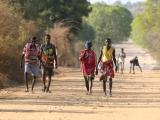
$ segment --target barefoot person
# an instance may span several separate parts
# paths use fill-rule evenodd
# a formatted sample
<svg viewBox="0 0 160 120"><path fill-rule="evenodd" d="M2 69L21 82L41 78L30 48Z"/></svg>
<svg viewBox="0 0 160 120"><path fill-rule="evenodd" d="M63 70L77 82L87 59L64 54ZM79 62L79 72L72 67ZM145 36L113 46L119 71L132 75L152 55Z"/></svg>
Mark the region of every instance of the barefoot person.
<svg viewBox="0 0 160 120"><path fill-rule="evenodd" d="M133 74L135 74L135 72L134 67L137 66L138 66L141 72L142 72L141 66L139 65L139 61L137 56L131 60L130 61L130 72L128 73L131 73L132 68L133 70Z"/></svg>
<svg viewBox="0 0 160 120"><path fill-rule="evenodd" d="M100 80L103 80L103 90L106 97L106 83L109 76L109 84L110 96L112 96L112 79L114 78L114 74L113 63L113 61L116 67L115 68L116 72L117 70L116 61L115 54L115 50L112 46L111 44L111 40L112 39L108 38L107 39L105 42L106 45L104 46L103 47L101 51L100 56L98 61L98 65L101 61L102 63L102 68L103 72L101 78L100 76ZM96 70L96 74L98 74L98 67Z"/></svg>
<svg viewBox="0 0 160 120"><path fill-rule="evenodd" d="M40 52L38 44L36 44L36 37L33 37L31 40L31 42L26 44L23 50L21 61L21 69L23 66L23 59L25 63L24 64L24 79L26 84L26 88L27 88L26 92L29 92L28 81L28 74L31 72L33 76L32 87L31 91L33 92L34 87L38 74L38 62L40 58Z"/></svg>
<svg viewBox="0 0 160 120"><path fill-rule="evenodd" d="M50 42L51 38L52 37L48 34L46 34L45 37L45 42L41 47L41 57L42 73L42 77L44 86L42 90L44 91L42 92L51 92L50 89L51 80L52 76L54 73L53 69L55 68L53 67L57 68L57 58L55 45ZM47 86L46 83L46 77L47 75L49 79L48 84Z"/></svg>
<svg viewBox="0 0 160 120"><path fill-rule="evenodd" d="M81 64L81 70L83 74L84 78L87 91L87 94L92 94L92 89L93 81L95 76L96 60L96 56L95 52L91 49L92 45L93 44L89 41L87 41L85 45L85 47L86 49L81 51L80 53L80 57L79 57Z"/></svg>
<svg viewBox="0 0 160 120"><path fill-rule="evenodd" d="M121 52L118 56L118 64L121 71L121 74L123 74L125 61L126 55L125 51L124 53L124 48L121 48Z"/></svg>

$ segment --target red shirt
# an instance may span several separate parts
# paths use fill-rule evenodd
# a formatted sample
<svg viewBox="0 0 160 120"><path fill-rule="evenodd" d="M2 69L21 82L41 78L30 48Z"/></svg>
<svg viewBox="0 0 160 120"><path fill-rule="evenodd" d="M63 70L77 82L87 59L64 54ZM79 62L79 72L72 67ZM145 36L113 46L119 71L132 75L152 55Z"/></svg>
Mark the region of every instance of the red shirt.
<svg viewBox="0 0 160 120"><path fill-rule="evenodd" d="M92 50L82 50L80 53L80 58L81 66L81 70L85 76L93 74L95 70L96 66L96 55L94 51Z"/></svg>
<svg viewBox="0 0 160 120"><path fill-rule="evenodd" d="M40 50L37 44L33 45L32 43L27 43L24 48L23 51L24 56L26 64L27 63L37 64L38 62L38 58L40 55Z"/></svg>

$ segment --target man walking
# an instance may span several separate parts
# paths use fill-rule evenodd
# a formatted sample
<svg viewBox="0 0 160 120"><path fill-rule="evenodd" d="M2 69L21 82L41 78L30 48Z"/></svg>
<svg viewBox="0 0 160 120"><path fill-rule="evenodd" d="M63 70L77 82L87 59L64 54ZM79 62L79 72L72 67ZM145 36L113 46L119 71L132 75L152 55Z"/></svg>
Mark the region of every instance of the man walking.
<svg viewBox="0 0 160 120"><path fill-rule="evenodd" d="M31 91L33 92L34 87L38 74L38 61L40 58L40 50L38 44L36 44L36 37L33 37L31 40L31 42L26 44L23 50L22 56L21 59L21 69L23 66L23 59L24 61L24 78L26 85L26 92L29 92L28 81L28 74L31 72L33 76L32 86Z"/></svg>
<svg viewBox="0 0 160 120"><path fill-rule="evenodd" d="M91 49L92 45L93 44L89 41L88 40L85 44L85 48L87 49L81 51L80 53L80 57L79 57L81 64L81 70L83 74L84 78L87 91L87 94L92 94L92 90L93 82L95 76L96 60L96 56L95 52Z"/></svg>
<svg viewBox="0 0 160 120"><path fill-rule="evenodd" d="M100 80L103 80L103 90L106 97L106 83L109 76L109 84L110 96L112 96L112 80L114 77L113 63L114 61L115 67L116 72L117 70L116 61L115 54L115 50L112 46L110 37L109 39L108 37L107 40L105 42L106 45L104 46L103 47L101 51L100 56L98 61L98 65L101 61L102 63L102 70L103 72L101 78L100 76ZM96 74L98 74L98 66L97 64Z"/></svg>
<svg viewBox="0 0 160 120"><path fill-rule="evenodd" d="M50 42L51 38L52 37L48 34L46 34L45 37L45 42L41 47L41 60L42 70L42 74L43 84L44 86L42 90L44 92L51 92L50 89L51 79L54 74L54 73L53 69L56 68L57 68L57 60L56 49L55 45ZM48 76L49 82L48 80L48 85L46 85L46 77Z"/></svg>
<svg viewBox="0 0 160 120"><path fill-rule="evenodd" d="M121 74L123 74L125 61L126 55L125 51L124 53L124 48L121 48L121 52L118 56L118 64L121 71Z"/></svg>

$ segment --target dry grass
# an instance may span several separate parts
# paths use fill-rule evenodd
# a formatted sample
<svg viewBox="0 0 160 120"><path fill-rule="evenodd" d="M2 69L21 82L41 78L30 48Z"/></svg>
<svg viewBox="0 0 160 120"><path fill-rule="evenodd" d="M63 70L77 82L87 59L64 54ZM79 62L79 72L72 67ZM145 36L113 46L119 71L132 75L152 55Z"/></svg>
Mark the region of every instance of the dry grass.
<svg viewBox="0 0 160 120"><path fill-rule="evenodd" d="M22 51L24 45L28 39L34 35L38 32L39 32L39 23L36 23L32 21L25 21L20 14L16 13L12 8L5 3L0 0L0 51L0 76L1 74L0 79L1 80L0 85L2 87L4 83L4 81L9 82L6 84L9 84L12 80L13 82L18 81L18 83L23 81L22 78L23 74L21 69L20 68L19 64L20 62L20 58ZM79 66L79 62L78 58L79 54L79 51L82 47L83 42L78 42L74 40L75 38L71 31L71 27L64 25L66 24L61 22L59 23L55 23L53 29L51 29L51 33L52 39L55 44L57 48L58 54L59 65L66 66L70 66L75 67Z"/></svg>
<svg viewBox="0 0 160 120"><path fill-rule="evenodd" d="M8 82L8 85L11 81L14 83L16 81L20 82L22 78L22 72L20 68L19 61L20 63L20 54L21 56L23 46L26 41L38 31L38 28L36 24L32 21L26 21L22 19L21 15L17 13L9 6L5 3L0 0L0 67L0 80L1 80L0 84L1 88L5 82L4 81Z"/></svg>
<svg viewBox="0 0 160 120"><path fill-rule="evenodd" d="M81 47L80 47L81 45L77 43L75 45L73 38L74 40L74 35L72 34L70 30L71 30L71 27L65 25L65 23L61 23L61 22L59 23L55 23L53 29L51 30L51 34L53 42L56 46L57 47L58 55L59 65L66 66L68 66L77 67L79 63L78 59L79 51Z"/></svg>

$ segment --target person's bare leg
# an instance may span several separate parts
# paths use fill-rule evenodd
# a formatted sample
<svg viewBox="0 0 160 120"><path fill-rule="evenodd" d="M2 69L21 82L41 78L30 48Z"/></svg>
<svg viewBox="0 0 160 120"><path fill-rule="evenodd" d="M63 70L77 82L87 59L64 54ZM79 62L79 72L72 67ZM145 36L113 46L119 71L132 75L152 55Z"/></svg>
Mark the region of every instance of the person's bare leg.
<svg viewBox="0 0 160 120"><path fill-rule="evenodd" d="M135 65L133 63L133 74L135 74L135 68L134 70Z"/></svg>
<svg viewBox="0 0 160 120"><path fill-rule="evenodd" d="M130 63L130 69L129 73L131 73L132 67L132 63Z"/></svg>
<svg viewBox="0 0 160 120"><path fill-rule="evenodd" d="M42 76L43 83L43 87L42 91L45 92L47 87L46 86L46 74L44 72Z"/></svg>
<svg viewBox="0 0 160 120"><path fill-rule="evenodd" d="M32 94L33 92L34 87L36 80L36 76L33 76L32 87L31 91L32 89Z"/></svg>
<svg viewBox="0 0 160 120"><path fill-rule="evenodd" d="M120 68L119 62L117 62L117 71L119 74L119 66Z"/></svg>
<svg viewBox="0 0 160 120"><path fill-rule="evenodd" d="M124 71L124 62L122 62L122 75Z"/></svg>
<svg viewBox="0 0 160 120"><path fill-rule="evenodd" d="M26 92L29 92L28 81L28 73L24 73L24 78L26 86Z"/></svg>
<svg viewBox="0 0 160 120"><path fill-rule="evenodd" d="M89 92L89 85L88 76L84 76L86 89L87 89L87 95Z"/></svg>
<svg viewBox="0 0 160 120"><path fill-rule="evenodd" d="M47 92L52 92L50 90L51 80L52 76L50 75L47 77L49 78L48 85L46 91Z"/></svg>
<svg viewBox="0 0 160 120"><path fill-rule="evenodd" d="M139 64L139 68L142 73L142 71L141 66Z"/></svg>
<svg viewBox="0 0 160 120"><path fill-rule="evenodd" d="M123 72L123 67L122 63L123 65L122 61L120 64L121 68L121 75Z"/></svg>
<svg viewBox="0 0 160 120"><path fill-rule="evenodd" d="M90 78L90 94L92 94L92 89L94 77L92 75Z"/></svg>
<svg viewBox="0 0 160 120"><path fill-rule="evenodd" d="M103 90L105 97L107 95L106 88L107 77L104 77L103 82Z"/></svg>
<svg viewBox="0 0 160 120"><path fill-rule="evenodd" d="M109 78L109 84L110 96L112 96L112 78Z"/></svg>

